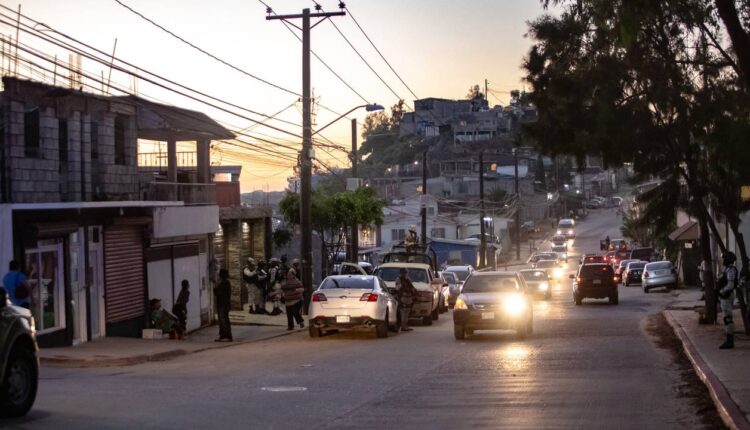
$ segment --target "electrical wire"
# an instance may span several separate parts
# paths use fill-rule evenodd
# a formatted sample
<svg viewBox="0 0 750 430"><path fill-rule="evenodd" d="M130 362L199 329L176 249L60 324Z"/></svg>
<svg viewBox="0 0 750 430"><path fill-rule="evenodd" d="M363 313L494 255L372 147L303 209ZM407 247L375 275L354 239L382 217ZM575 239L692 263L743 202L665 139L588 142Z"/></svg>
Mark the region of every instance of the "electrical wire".
<svg viewBox="0 0 750 430"><path fill-rule="evenodd" d="M360 98L363 102L367 104L371 104L368 100L357 91L336 72L313 50L311 48L310 53L327 69L341 82L350 90ZM291 28L289 24L282 20L283 25L302 43L302 38ZM258 0L267 10L271 10L274 15L278 16L274 10L263 0ZM337 113L329 109L325 108L333 113Z"/></svg>
<svg viewBox="0 0 750 430"><path fill-rule="evenodd" d="M419 98L406 83L399 74L392 66L375 44L356 19L349 8L345 7L346 11L348 12L349 16L354 22L359 29L365 37L381 58L404 86L411 94L415 99L419 99Z"/></svg>

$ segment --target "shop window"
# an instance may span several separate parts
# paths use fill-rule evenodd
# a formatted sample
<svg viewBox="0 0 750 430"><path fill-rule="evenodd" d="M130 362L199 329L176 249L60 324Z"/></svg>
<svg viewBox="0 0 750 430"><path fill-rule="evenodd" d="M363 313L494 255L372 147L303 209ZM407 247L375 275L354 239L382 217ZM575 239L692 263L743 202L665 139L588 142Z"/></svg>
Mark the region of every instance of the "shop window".
<svg viewBox="0 0 750 430"><path fill-rule="evenodd" d="M30 308L35 320L37 331L41 332L64 327L64 289L62 271L61 244L55 241L40 242L40 246L36 249L26 250L25 273L31 290L30 301Z"/></svg>
<svg viewBox="0 0 750 430"><path fill-rule="evenodd" d="M24 134L25 156L31 158L38 158L41 156L40 145L39 120L39 109L37 108L24 114Z"/></svg>
<svg viewBox="0 0 750 430"><path fill-rule="evenodd" d="M127 121L127 117L123 115L117 115L115 118L115 125L114 129L115 137L114 141L115 159L115 164L122 165L126 165L126 153L125 136L125 132Z"/></svg>
<svg viewBox="0 0 750 430"><path fill-rule="evenodd" d="M391 240L393 241L404 240L405 236L405 230L403 229L391 229Z"/></svg>

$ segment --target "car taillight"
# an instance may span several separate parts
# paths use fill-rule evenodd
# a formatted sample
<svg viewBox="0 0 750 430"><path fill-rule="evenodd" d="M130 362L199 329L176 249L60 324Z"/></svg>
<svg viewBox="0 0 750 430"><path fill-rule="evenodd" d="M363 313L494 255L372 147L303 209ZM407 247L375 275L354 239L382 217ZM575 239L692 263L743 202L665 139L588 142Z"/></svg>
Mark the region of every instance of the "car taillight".
<svg viewBox="0 0 750 430"><path fill-rule="evenodd" d="M644 278L648 278L649 277L649 273L648 272L644 272L643 275Z"/></svg>
<svg viewBox="0 0 750 430"><path fill-rule="evenodd" d="M378 294L372 293L364 293L360 299L360 301L371 302L376 302L378 299Z"/></svg>
<svg viewBox="0 0 750 430"><path fill-rule="evenodd" d="M314 295L313 293L312 300L314 302L318 302L327 301L327 300L326 296L322 293L315 293Z"/></svg>

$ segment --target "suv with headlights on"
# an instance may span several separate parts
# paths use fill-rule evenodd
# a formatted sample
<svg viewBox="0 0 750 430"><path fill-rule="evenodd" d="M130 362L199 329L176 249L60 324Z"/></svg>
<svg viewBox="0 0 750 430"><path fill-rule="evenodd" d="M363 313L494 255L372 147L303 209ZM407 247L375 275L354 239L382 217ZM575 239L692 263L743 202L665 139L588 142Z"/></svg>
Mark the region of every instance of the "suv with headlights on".
<svg viewBox="0 0 750 430"><path fill-rule="evenodd" d="M11 305L7 298L7 294L4 288L0 287L0 417L6 418L23 416L28 412L34 403L37 391L39 364L37 353L38 347L36 342L34 320L29 310Z"/></svg>

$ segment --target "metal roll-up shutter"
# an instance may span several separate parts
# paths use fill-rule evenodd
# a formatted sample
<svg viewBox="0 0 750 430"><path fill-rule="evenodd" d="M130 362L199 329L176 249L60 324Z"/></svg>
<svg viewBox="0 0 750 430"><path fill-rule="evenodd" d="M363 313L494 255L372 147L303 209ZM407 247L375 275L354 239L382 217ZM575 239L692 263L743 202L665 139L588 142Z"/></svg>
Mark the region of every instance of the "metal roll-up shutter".
<svg viewBox="0 0 750 430"><path fill-rule="evenodd" d="M143 274L143 268L144 260L142 238L142 226L137 226L122 225L106 227L104 234L105 262L105 287L106 321L110 323L122 321L143 315L145 307L145 288Z"/></svg>

